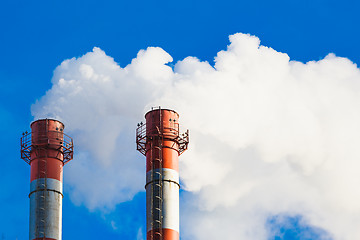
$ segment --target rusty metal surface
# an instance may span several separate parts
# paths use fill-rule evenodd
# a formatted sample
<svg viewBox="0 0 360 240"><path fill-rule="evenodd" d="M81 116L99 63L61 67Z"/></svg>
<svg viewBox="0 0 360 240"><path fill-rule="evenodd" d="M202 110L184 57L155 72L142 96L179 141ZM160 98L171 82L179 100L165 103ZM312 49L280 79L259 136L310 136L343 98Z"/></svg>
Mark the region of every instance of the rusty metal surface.
<svg viewBox="0 0 360 240"><path fill-rule="evenodd" d="M56 158L49 157L45 157L43 158L39 158L33 159L30 163L31 168L30 181L32 181L39 178L49 178L56 179L60 181L63 181L63 169L64 163L60 160Z"/></svg>
<svg viewBox="0 0 360 240"><path fill-rule="evenodd" d="M62 195L63 189L63 185L61 181L55 179L47 178L38 178L40 179L33 180L30 184L30 189L29 198L34 192L45 191L51 191L59 193L61 195Z"/></svg>
<svg viewBox="0 0 360 240"><path fill-rule="evenodd" d="M33 136L33 132L25 132L21 138L20 142L21 150L21 158L30 165L31 159L32 161L31 154L33 152L38 150L36 149L42 149L47 148L45 149L53 148L61 153L62 159L58 159L66 163L71 160L72 160L73 156L73 139L67 135L61 132L55 131L44 132L39 134L38 142L33 144L32 140ZM48 133L48 135L45 134Z"/></svg>
<svg viewBox="0 0 360 240"><path fill-rule="evenodd" d="M25 132L21 138L21 158L31 165L30 201L30 214L29 239L52 239L61 240L62 226L62 205L63 191L62 186L63 168L64 164L73 158L73 140L64 133L64 125L59 121L52 119L43 119L32 122L31 126L31 133Z"/></svg>
<svg viewBox="0 0 360 240"><path fill-rule="evenodd" d="M61 240L62 230L62 184L60 181L53 179L38 179L31 182L30 195L29 193L30 203L30 220L29 239L44 238L44 237L59 240Z"/></svg>
<svg viewBox="0 0 360 240"><path fill-rule="evenodd" d="M162 181L173 182L178 185L179 185L180 188L179 179L179 173L176 171L172 169L163 168L161 169L155 169L147 172L146 175L146 185L154 181L161 179Z"/></svg>
<svg viewBox="0 0 360 240"><path fill-rule="evenodd" d="M175 111L166 109L157 109L148 112L145 116L146 118L146 124L140 122L136 130L136 136L137 150L146 156L146 152L150 149L147 148L147 144L152 138L162 136L166 140L170 141L177 145L176 150L178 151L178 155L180 155L187 150L189 142L189 130L187 130L181 134L179 132L179 125L178 121L179 115ZM160 116L161 114L161 120L159 116Z"/></svg>
<svg viewBox="0 0 360 240"><path fill-rule="evenodd" d="M58 151L61 156L61 160L65 163L69 161L73 158L73 139L64 133L64 125L59 121L51 119L39 119L41 120L34 121L31 125L32 132L23 132L20 142L21 148L21 158L29 164L32 159L31 153L32 153L38 149L53 149Z"/></svg>
<svg viewBox="0 0 360 240"><path fill-rule="evenodd" d="M179 232L179 191L180 187L179 180L179 173L171 169L162 169L164 170L162 174L153 174L156 173L160 173L160 169L156 169L158 170L147 172L146 199L147 206L146 204L147 231L149 231L160 227L170 229ZM161 216L154 214L154 212L151 205L152 201L161 201L158 197L159 193L155 185L159 183L155 180L161 178L162 183L161 184L163 195L162 193L161 202ZM161 220L161 226L156 222Z"/></svg>
<svg viewBox="0 0 360 240"><path fill-rule="evenodd" d="M167 109L162 109L159 107L148 112L145 116L146 120L146 124L140 123L137 128L136 135L137 150L141 153L146 156L146 186L147 232L147 240L179 240L179 190L178 157L187 149L189 141L189 131L182 134L179 133L179 125L178 120L179 116L175 111Z"/></svg>

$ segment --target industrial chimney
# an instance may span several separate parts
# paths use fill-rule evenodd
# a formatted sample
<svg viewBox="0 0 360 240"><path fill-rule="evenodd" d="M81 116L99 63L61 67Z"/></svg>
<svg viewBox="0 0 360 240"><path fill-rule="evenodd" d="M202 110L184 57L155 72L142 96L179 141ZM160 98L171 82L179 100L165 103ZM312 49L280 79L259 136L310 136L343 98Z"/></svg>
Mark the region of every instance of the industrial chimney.
<svg viewBox="0 0 360 240"><path fill-rule="evenodd" d="M183 134L179 135L179 125L178 120L179 116L175 111L167 109L162 109L159 107L148 112L145 116L147 124L139 123L136 133L137 150L146 156L146 194L147 240L179 240L179 191L180 187L179 180L178 157L181 154L188 148L189 138L188 130Z"/></svg>
<svg viewBox="0 0 360 240"><path fill-rule="evenodd" d="M21 138L21 158L31 166L30 187L30 213L29 240L62 240L62 211L63 185L62 181L63 177L63 166L73 158L73 140L64 133L64 124L59 121L51 119L43 119L32 122L31 126L31 133L25 132Z"/></svg>

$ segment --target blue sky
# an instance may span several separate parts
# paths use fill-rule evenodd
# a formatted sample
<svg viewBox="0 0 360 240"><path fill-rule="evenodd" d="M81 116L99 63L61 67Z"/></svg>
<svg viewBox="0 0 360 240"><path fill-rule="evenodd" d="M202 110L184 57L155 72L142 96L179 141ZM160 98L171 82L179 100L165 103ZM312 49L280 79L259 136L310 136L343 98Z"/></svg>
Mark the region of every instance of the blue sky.
<svg viewBox="0 0 360 240"><path fill-rule="evenodd" d="M356 64L360 64L360 34L358 29L360 4L356 1L313 0L275 1L254 0L256 1L213 0L185 1L95 1L91 0L85 1L31 1L3 0L0 4L0 43L2 47L0 55L0 76L1 84L0 121L2 161L0 179L1 184L0 205L0 236L4 239L28 239L28 216L29 166L19 158L19 139L23 131L29 130L29 124L34 119L29 108L51 88L51 79L55 69L63 60L84 55L95 47L99 47L122 67L130 63L140 50L152 46L161 47L173 57L174 63L188 56L194 56L201 60L214 64L214 56L229 44L228 36L238 32L247 33L259 37L263 45L288 54L292 60L303 62L323 59L329 52L347 58ZM136 194L133 200L118 204L109 212L104 212L98 209L90 210L83 204L76 204L65 194L69 188L65 178L63 210L63 239L135 239L144 232L145 220L145 194L141 192ZM288 216L286 223L269 219L268 226L278 233L269 239L306 239L319 239L319 230L300 223L301 216ZM64 169L72 168L70 162ZM139 153L138 158L143 160Z"/></svg>

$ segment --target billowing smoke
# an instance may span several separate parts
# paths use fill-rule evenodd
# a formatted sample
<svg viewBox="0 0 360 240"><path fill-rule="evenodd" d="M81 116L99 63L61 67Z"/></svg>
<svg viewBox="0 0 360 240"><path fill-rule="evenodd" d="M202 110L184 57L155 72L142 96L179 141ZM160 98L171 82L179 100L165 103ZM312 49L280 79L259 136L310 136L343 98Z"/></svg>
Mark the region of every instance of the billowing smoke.
<svg viewBox="0 0 360 240"><path fill-rule="evenodd" d="M71 196L75 203L84 204L90 209L111 210L116 204L130 200L138 191L143 191L144 179L144 159L135 149L135 125L143 119L143 114L153 106L160 106L174 109L179 113L182 126L190 129L190 148L181 158L181 180L186 191L182 196L182 239L235 239L263 240L272 234L266 223L274 216L300 216L307 224L324 230L323 239L347 240L360 239L360 150L360 70L350 60L330 54L322 60L303 63L290 60L288 55L260 45L259 38L241 33L230 36L230 44L227 49L218 53L213 66L194 57L189 57L176 63L173 69L167 65L173 58L161 48L142 49L129 65L122 67L98 48L79 58L66 60L56 68L52 81L53 87L31 108L35 118L53 117L65 122L67 132L75 138L77 150L76 159L66 171L66 181L71 187Z"/></svg>

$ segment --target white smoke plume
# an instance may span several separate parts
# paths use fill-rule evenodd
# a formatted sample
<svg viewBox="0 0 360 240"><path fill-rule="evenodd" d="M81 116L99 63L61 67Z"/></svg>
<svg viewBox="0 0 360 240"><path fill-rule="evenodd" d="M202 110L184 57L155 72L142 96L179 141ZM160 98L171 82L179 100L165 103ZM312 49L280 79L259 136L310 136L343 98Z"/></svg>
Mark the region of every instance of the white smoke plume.
<svg viewBox="0 0 360 240"><path fill-rule="evenodd" d="M130 200L138 191L143 191L144 181L144 159L135 149L135 126L151 106L161 106L176 110L180 115L181 125L190 129L191 142L188 151L181 156L181 179L186 191L182 196L182 239L234 239L265 240L271 233L266 224L270 216L301 216L307 224L324 230L323 239L348 240L360 239L360 130L360 70L350 60L330 54L322 60L305 63L290 60L289 55L261 45L258 37L242 34L230 35L230 44L227 49L218 53L213 66L194 57L189 57L176 63L173 69L166 64L172 61L172 57L162 49L151 47L146 50L141 50L128 66L121 67L98 47L81 57L66 60L57 67L52 80L53 86L41 99L32 106L32 112L35 118L53 117L63 121L66 126L66 132L75 139L77 153L76 158L66 170L66 181L71 188L71 196L75 203L84 204L90 209L99 209L111 210L116 204Z"/></svg>

